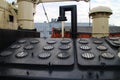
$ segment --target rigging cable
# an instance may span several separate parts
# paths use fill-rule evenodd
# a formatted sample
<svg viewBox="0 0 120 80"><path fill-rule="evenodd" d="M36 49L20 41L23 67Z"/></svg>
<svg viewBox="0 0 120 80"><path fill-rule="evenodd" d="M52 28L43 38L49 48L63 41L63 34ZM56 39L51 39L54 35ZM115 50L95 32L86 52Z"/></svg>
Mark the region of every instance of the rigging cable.
<svg viewBox="0 0 120 80"><path fill-rule="evenodd" d="M42 6L46 17L48 22L49 27L51 27L51 26L47 13L43 3L42 0L41 0ZM47 38L46 33L44 37L46 38L46 36ZM45 26L45 30L46 32L46 28Z"/></svg>
<svg viewBox="0 0 120 80"><path fill-rule="evenodd" d="M91 7L91 0L89 2L89 13L90 13ZM91 23L90 16L90 15L89 16L89 28L91 24L90 21Z"/></svg>
<svg viewBox="0 0 120 80"><path fill-rule="evenodd" d="M42 6L46 17L49 24L49 19L46 11L44 5L42 1Z"/></svg>

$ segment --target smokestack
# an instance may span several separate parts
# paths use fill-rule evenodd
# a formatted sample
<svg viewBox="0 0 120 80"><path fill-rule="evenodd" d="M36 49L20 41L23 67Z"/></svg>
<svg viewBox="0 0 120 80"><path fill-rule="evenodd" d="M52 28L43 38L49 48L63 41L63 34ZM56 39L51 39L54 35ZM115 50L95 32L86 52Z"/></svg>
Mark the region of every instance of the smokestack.
<svg viewBox="0 0 120 80"><path fill-rule="evenodd" d="M101 6L94 8L90 11L89 16L91 16L93 20L92 23L93 21L92 26L92 37L96 37L99 38L109 36L109 17L112 13L112 10L110 8L102 6Z"/></svg>
<svg viewBox="0 0 120 80"><path fill-rule="evenodd" d="M33 30L34 28L34 17L33 19L34 15L33 17L34 11L34 4L33 0L17 0L18 4L18 23L20 28L24 29Z"/></svg>

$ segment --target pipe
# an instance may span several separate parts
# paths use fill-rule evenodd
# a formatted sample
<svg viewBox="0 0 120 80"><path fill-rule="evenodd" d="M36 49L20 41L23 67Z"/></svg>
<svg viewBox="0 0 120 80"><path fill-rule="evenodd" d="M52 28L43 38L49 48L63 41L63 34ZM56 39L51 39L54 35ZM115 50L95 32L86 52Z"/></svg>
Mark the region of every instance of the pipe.
<svg viewBox="0 0 120 80"><path fill-rule="evenodd" d="M67 6L60 6L60 12L59 10L60 13L59 14L58 21L66 21L67 20L65 16L65 12L67 11L71 11L71 32L72 38L77 38L77 10L76 5L71 5Z"/></svg>
<svg viewBox="0 0 120 80"><path fill-rule="evenodd" d="M62 38L64 38L64 21L62 21Z"/></svg>

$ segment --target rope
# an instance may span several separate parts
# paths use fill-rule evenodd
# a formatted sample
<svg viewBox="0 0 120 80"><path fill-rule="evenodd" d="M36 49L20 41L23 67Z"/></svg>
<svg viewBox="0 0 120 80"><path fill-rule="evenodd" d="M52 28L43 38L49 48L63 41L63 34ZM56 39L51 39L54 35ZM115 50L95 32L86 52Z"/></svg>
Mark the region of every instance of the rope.
<svg viewBox="0 0 120 80"><path fill-rule="evenodd" d="M89 2L89 13L91 9L91 0ZM89 28L90 26L90 21L91 23L90 17L89 15Z"/></svg>
<svg viewBox="0 0 120 80"><path fill-rule="evenodd" d="M47 13L43 3L42 0L41 0L42 6L46 17L48 22L49 27L51 27L51 26ZM46 36L47 38L46 33L44 37L46 38ZM45 29L45 31L46 31L46 30Z"/></svg>
<svg viewBox="0 0 120 80"><path fill-rule="evenodd" d="M42 1L42 6L46 17L49 24L49 19L46 11L44 5Z"/></svg>

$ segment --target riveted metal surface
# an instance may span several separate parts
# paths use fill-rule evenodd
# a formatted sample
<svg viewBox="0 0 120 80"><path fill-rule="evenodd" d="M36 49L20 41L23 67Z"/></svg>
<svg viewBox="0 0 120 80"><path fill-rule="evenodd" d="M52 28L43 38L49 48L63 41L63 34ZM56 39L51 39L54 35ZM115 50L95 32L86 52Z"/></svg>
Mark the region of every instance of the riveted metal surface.
<svg viewBox="0 0 120 80"><path fill-rule="evenodd" d="M25 39L21 39L17 41L8 48L8 50L10 50L13 52L7 52L9 51L1 53L2 57L3 55L7 55L6 58L7 59L2 60L7 64L13 64L18 65L16 64L23 65L39 65L40 67L45 66L47 67L52 66L68 66L72 67L74 63L74 57L73 44L71 39L66 39L68 38L62 39L52 39L36 38L23 38ZM60 42L63 41L63 43ZM66 40L67 42L67 43L65 42ZM10 55L12 56L9 56ZM67 59L64 59L65 58ZM10 60L7 60L8 59Z"/></svg>
<svg viewBox="0 0 120 80"><path fill-rule="evenodd" d="M120 64L120 59L117 54L118 50L115 46L109 45L104 38L96 39L98 38L82 39L77 39L77 40L66 38L63 40L67 40L71 42L64 44L60 42L64 39L60 38L51 38L47 39L43 38L23 38L19 40L12 44L12 45L2 52L0 54L0 79L3 80L10 80L8 79L17 80L42 80L40 79L47 80L117 80L115 79L119 80L120 78L119 73L120 75L120 68L119 70ZM106 47L108 49L102 50L97 49L98 46L102 46L101 45ZM88 42L86 43L80 43L80 40L85 40ZM91 49L86 49L86 47L80 48L82 46L89 46L90 48ZM17 42L20 41L20 40L25 40L26 42L21 43ZM32 49L28 46L31 45L32 45ZM27 45L28 49L24 49ZM53 47L52 49L48 49L52 47L50 46L54 46ZM44 47L47 46L47 47L45 50ZM51 41L50 42L50 43L47 42ZM30 42L33 41L32 43ZM20 47L17 46L19 45ZM69 45L69 49L68 47Z"/></svg>
<svg viewBox="0 0 120 80"><path fill-rule="evenodd" d="M88 41L87 47L88 46L92 47L88 50L86 49L87 50L79 48L80 45L80 47L84 45L83 44L79 44L79 40L80 40L82 39L78 39L76 43L77 45L77 52L78 64L79 66L83 66L88 67L86 66L99 67L105 67L103 66L108 67L112 67L112 66L116 67L120 67L118 55L117 57L117 50L113 48L111 48L113 47L109 45L104 38L98 38L100 39L95 38L92 38L88 39L84 39ZM93 58L91 59L86 59L88 58ZM88 54L89 53L91 54Z"/></svg>

